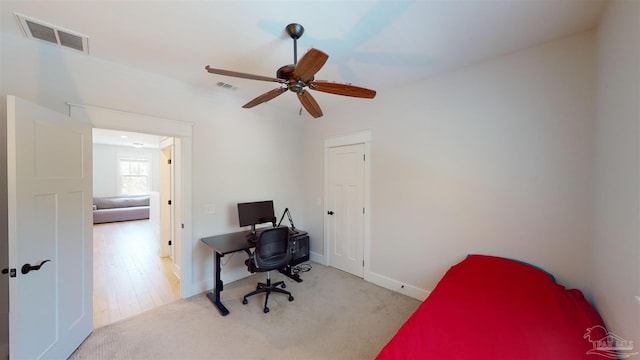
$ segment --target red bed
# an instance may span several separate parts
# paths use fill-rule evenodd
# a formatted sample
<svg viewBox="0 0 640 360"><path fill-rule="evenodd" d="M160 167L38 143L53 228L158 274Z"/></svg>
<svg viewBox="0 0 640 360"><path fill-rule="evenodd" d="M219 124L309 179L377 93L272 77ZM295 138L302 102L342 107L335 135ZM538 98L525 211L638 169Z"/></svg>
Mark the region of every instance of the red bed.
<svg viewBox="0 0 640 360"><path fill-rule="evenodd" d="M537 359L604 359L599 355L586 354L594 348L587 335L588 329L599 326L604 330L603 320L593 307L586 301L580 290L567 289L556 283L552 276L539 268L518 261L497 257L478 255L471 255L450 269L440 281L430 295L400 329L378 355L378 359Z"/></svg>

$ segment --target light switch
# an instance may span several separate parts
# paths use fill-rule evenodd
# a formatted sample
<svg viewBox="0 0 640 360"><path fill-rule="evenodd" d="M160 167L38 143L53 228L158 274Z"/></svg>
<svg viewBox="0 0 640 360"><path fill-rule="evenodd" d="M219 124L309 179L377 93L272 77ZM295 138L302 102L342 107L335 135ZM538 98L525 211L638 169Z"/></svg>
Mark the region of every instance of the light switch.
<svg viewBox="0 0 640 360"><path fill-rule="evenodd" d="M217 213L216 212L215 205L213 204L205 204L204 207L205 214L209 215Z"/></svg>

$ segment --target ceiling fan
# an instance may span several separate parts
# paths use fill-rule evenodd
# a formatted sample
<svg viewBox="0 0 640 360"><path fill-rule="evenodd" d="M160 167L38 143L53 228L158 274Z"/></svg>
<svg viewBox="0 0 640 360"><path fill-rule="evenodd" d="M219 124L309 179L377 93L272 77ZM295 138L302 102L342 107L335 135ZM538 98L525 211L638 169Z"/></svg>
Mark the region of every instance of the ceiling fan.
<svg viewBox="0 0 640 360"><path fill-rule="evenodd" d="M363 98L375 98L376 91L353 85L314 79L315 74L323 67L329 56L320 50L312 48L297 62L297 41L302 35L305 29L299 24L293 23L286 26L286 31L294 41L294 64L283 66L277 70L275 78L227 70L213 68L208 65L204 68L210 73L254 80L276 82L284 85L267 92L246 103L242 108L250 108L273 99L288 90L294 92L305 109L315 118L323 116L322 111L316 101L307 90L309 89L317 91L339 95Z"/></svg>

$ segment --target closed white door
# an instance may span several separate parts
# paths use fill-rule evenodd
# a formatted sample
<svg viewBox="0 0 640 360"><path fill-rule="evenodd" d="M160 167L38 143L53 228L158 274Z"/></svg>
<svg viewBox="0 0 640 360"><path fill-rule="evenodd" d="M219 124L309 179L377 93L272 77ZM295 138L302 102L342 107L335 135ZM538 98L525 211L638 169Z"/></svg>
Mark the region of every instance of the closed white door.
<svg viewBox="0 0 640 360"><path fill-rule="evenodd" d="M328 152L329 159L328 164L328 200L326 218L327 223L329 251L329 265L360 277L364 277L364 170L364 144L331 147Z"/></svg>
<svg viewBox="0 0 640 360"><path fill-rule="evenodd" d="M9 263L15 276L10 278L10 357L14 359L63 359L68 357L93 330L92 275L92 137L90 124L81 123L63 115L12 96L7 96L7 154ZM41 268L25 272L27 264Z"/></svg>

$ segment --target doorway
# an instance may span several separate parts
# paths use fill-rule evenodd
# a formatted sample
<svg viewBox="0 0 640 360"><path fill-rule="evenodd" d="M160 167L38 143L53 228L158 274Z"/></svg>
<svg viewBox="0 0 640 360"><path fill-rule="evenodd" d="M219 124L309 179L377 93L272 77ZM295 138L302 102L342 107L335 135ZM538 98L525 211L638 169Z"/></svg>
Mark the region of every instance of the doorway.
<svg viewBox="0 0 640 360"><path fill-rule="evenodd" d="M110 129L143 133L151 133L173 138L173 189L172 210L174 215L173 228L173 244L176 253L174 257L180 277L180 295L182 299L196 294L198 290L193 288L192 279L193 248L189 243L192 238L191 193L192 131L193 124L189 122L163 118L94 106L68 103L70 117L89 123L95 128ZM183 241L187 242L183 247Z"/></svg>
<svg viewBox="0 0 640 360"><path fill-rule="evenodd" d="M173 190L172 171L170 167L173 139L157 135L93 128L94 195L99 197L125 194L148 194L150 207L148 219L102 223L93 225L94 311L94 326L97 328L171 302L180 298L179 272L175 271L175 257L171 257L172 224L173 220L172 212L164 209L171 201Z"/></svg>
<svg viewBox="0 0 640 360"><path fill-rule="evenodd" d="M325 140L325 217L324 226L325 230L324 247L326 260L328 265L366 279L369 267L370 222L371 210L369 206L370 200L370 162L371 134L369 130L336 138Z"/></svg>
<svg viewBox="0 0 640 360"><path fill-rule="evenodd" d="M62 189L66 196L57 197L50 187L39 193L19 194L15 187L9 186L3 201L8 204L10 224L21 224L19 231L8 231L9 254L12 264L22 264L39 258L43 263L55 258L55 262L25 281L12 282L13 289L9 292L10 304L22 304L11 315L11 333L16 332L15 338L24 340L11 343L12 353L19 357L34 358L46 353L55 358L68 356L93 330L92 308L93 276L83 276L91 269L93 261L92 240L91 187L92 152L90 139L92 127L119 129L142 132L153 131L166 136L173 136L176 142L175 202L176 242L179 246L182 239L191 239L191 195L186 189L191 189L191 142L192 124L184 122L132 114L108 109L69 104L69 117L13 96L7 95L7 102L7 144L7 179L7 184L32 184L35 149L42 169L37 174L43 174L56 185L72 183L73 187ZM191 282L191 246L186 246L179 259L184 266L181 274L180 293L183 298L192 295ZM18 208L30 221L17 221ZM53 237L45 235L57 233L57 229L65 230L62 236ZM25 201L17 202L15 198L30 199L38 197L38 201ZM32 226L34 215L42 226ZM39 242L38 246L31 245L34 238ZM34 131L36 121L40 130ZM19 191L30 191L22 186ZM67 177L61 172L74 174ZM40 175L38 184L44 183ZM35 230L39 235L30 235ZM43 146L32 146L32 142ZM17 138L24 140L16 143ZM9 226L9 230L18 228Z"/></svg>

